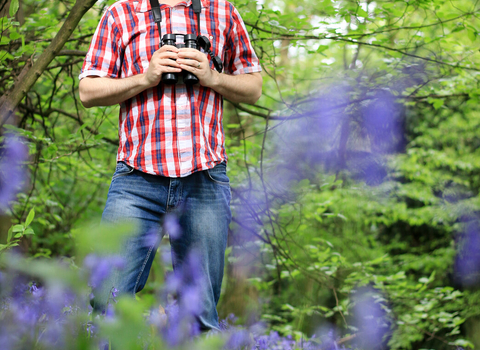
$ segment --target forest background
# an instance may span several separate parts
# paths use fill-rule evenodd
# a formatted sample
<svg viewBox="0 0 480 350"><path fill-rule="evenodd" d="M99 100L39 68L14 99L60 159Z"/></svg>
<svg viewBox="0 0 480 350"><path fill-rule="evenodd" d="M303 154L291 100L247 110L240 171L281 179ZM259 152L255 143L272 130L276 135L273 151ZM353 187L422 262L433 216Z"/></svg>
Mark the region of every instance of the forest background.
<svg viewBox="0 0 480 350"><path fill-rule="evenodd" d="M443 349L480 348L480 245L479 214L480 164L479 1L412 0L400 1L235 0L263 68L263 95L255 106L225 102L224 126L232 191L233 221L231 225L224 286L218 312L223 319L233 312L241 325L263 321L269 330L299 340L327 331L339 347L373 349ZM115 1L1 0L0 5L0 122L1 128L0 187L2 214L0 221L0 257L17 248L29 262L61 260L75 267L82 265L81 240L99 222L114 169L118 138L118 107L84 109L78 98L78 75L91 38L104 10ZM156 303L156 292L172 267L157 257L146 289L137 297L148 307ZM22 157L22 148L16 141L27 146L24 162L28 177L14 163ZM5 257L1 262L3 272L13 267ZM166 239L159 252L169 251ZM23 190L13 198L14 188L20 186ZM361 340L366 333L377 341ZM9 141L12 132L22 137Z"/></svg>

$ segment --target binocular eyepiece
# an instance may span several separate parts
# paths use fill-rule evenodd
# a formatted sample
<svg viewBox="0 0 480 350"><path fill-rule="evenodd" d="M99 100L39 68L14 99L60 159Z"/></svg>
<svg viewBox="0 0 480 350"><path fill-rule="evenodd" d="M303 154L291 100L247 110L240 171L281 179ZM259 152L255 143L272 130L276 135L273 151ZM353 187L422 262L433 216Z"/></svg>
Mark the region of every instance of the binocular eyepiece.
<svg viewBox="0 0 480 350"><path fill-rule="evenodd" d="M179 34L165 34L162 39L161 46L165 45L169 45L174 46L178 48L189 48L198 49L197 40L197 36L194 34L185 34L187 35ZM179 79L181 73L183 78L183 83L192 85L198 83L199 79L192 73L187 71L184 71L180 73L167 73L163 74L161 80L164 84L168 84L172 85L177 84ZM184 43L176 44L176 36L183 35L184 39Z"/></svg>

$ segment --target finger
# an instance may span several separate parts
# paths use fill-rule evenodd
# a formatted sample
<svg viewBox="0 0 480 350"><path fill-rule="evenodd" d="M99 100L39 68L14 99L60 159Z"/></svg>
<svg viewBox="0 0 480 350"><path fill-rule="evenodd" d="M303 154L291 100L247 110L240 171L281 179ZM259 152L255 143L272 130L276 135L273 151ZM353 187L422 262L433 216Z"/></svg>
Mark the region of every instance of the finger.
<svg viewBox="0 0 480 350"><path fill-rule="evenodd" d="M176 60L178 57L177 53L173 52L162 52L156 57L159 59L169 59Z"/></svg>
<svg viewBox="0 0 480 350"><path fill-rule="evenodd" d="M206 59L206 55L195 49L180 49L180 50L178 53L178 57L184 59L193 59L199 61L203 61L201 60Z"/></svg>
<svg viewBox="0 0 480 350"><path fill-rule="evenodd" d="M181 72L182 70L179 66L179 68L168 66L164 66L163 68L163 72L165 73L172 72L172 73Z"/></svg>
<svg viewBox="0 0 480 350"><path fill-rule="evenodd" d="M180 59L180 58L176 61L181 65L186 65L199 68L198 67L198 65L202 63L201 62L197 60L193 59Z"/></svg>
<svg viewBox="0 0 480 350"><path fill-rule="evenodd" d="M187 63L189 64L180 64L180 68L181 68L184 70L186 70L193 73L197 73L201 71L202 70L202 66L198 61L194 61L198 63L196 63L194 64L190 62Z"/></svg>
<svg viewBox="0 0 480 350"><path fill-rule="evenodd" d="M178 53L179 49L174 46L170 45L165 45L163 46L157 50L156 51L155 53L173 52Z"/></svg>
<svg viewBox="0 0 480 350"><path fill-rule="evenodd" d="M199 53L200 51L196 49L190 48L181 48L180 50L179 48L179 53L187 54L190 53Z"/></svg>
<svg viewBox="0 0 480 350"><path fill-rule="evenodd" d="M167 58L168 59L163 59L159 60L159 64L165 67L172 67L179 68L180 66L180 65L177 61Z"/></svg>

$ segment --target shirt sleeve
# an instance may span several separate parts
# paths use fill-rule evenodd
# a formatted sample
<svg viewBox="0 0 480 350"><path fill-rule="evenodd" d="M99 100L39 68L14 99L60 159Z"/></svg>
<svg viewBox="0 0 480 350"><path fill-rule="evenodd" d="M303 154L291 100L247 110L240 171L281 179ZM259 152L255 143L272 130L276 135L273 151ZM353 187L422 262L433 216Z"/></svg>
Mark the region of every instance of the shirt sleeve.
<svg viewBox="0 0 480 350"><path fill-rule="evenodd" d="M231 19L232 23L232 28L229 36L227 39L228 44L225 56L224 66L226 74L227 73L235 75L248 73L259 72L262 70L258 59L252 46L244 22L238 12L233 6Z"/></svg>
<svg viewBox="0 0 480 350"><path fill-rule="evenodd" d="M121 60L124 51L121 38L121 34L115 23L113 11L109 9L104 14L94 34L88 51L83 64L79 79L89 76L111 77L116 78L120 76Z"/></svg>

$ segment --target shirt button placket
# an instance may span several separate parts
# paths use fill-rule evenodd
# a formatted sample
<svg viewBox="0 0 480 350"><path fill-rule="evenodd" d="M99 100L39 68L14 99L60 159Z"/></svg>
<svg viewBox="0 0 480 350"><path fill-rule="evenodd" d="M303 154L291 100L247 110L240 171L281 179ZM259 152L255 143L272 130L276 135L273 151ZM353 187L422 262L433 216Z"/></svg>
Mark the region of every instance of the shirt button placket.
<svg viewBox="0 0 480 350"><path fill-rule="evenodd" d="M177 99L176 103L177 111L177 124L179 147L179 160L181 168L181 173L185 173L191 162L192 149L191 132L191 121L189 104L188 95L185 87L177 89Z"/></svg>

